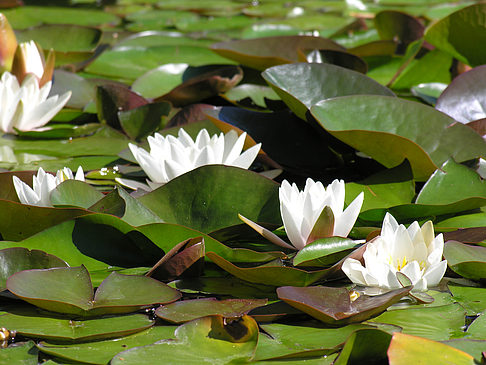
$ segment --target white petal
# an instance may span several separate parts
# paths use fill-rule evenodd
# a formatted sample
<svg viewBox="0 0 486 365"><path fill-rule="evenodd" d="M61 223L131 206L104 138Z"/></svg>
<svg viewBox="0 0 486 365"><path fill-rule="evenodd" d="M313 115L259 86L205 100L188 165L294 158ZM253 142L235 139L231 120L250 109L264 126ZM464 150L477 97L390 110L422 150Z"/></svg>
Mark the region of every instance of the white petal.
<svg viewBox="0 0 486 365"><path fill-rule="evenodd" d="M280 208L281 212L282 220L284 224L285 230L289 239L293 246L299 249L303 248L305 246L307 237L303 237L300 231L301 221L298 217L294 216L293 212L285 205L281 204Z"/></svg>
<svg viewBox="0 0 486 365"><path fill-rule="evenodd" d="M351 258L347 258L343 263L342 270L351 281L356 284L365 286L368 285L364 277L367 273L366 269L362 266L360 262L356 260Z"/></svg>
<svg viewBox="0 0 486 365"><path fill-rule="evenodd" d="M251 147L245 151L232 162L231 165L234 166L246 169L248 169L256 158L261 148L261 143Z"/></svg>
<svg viewBox="0 0 486 365"><path fill-rule="evenodd" d="M353 227L357 219L361 209L363 202L365 196L362 191L335 221L334 234L336 236L347 237L349 233Z"/></svg>
<svg viewBox="0 0 486 365"><path fill-rule="evenodd" d="M426 279L428 287L432 287L437 286L444 275L447 268L447 262L448 261L444 260L437 264L432 266L427 269L424 275L424 279Z"/></svg>
<svg viewBox="0 0 486 365"><path fill-rule="evenodd" d="M422 272L421 270L418 262L414 260L414 261L408 263L399 271L404 274L411 280L413 284L417 283L422 277Z"/></svg>
<svg viewBox="0 0 486 365"><path fill-rule="evenodd" d="M22 181L16 176L13 176L13 181L16 192L19 199L22 204L37 205L40 199L37 195L32 189L32 188Z"/></svg>

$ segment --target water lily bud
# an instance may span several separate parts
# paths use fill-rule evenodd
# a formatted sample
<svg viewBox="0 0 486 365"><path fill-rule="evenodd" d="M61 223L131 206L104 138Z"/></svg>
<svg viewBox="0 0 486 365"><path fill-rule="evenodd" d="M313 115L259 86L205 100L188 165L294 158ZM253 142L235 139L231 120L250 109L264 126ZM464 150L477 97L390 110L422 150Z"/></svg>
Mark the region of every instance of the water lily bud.
<svg viewBox="0 0 486 365"><path fill-rule="evenodd" d="M54 50L50 50L46 61L44 57L44 53L41 47L36 42L32 41L20 43L17 48L13 60L12 69L12 73L16 76L21 84L27 74L32 74L36 76L41 87L48 82L51 81L55 62Z"/></svg>
<svg viewBox="0 0 486 365"><path fill-rule="evenodd" d="M17 46L17 42L15 34L8 21L4 14L0 13L0 73L11 70L14 56Z"/></svg>

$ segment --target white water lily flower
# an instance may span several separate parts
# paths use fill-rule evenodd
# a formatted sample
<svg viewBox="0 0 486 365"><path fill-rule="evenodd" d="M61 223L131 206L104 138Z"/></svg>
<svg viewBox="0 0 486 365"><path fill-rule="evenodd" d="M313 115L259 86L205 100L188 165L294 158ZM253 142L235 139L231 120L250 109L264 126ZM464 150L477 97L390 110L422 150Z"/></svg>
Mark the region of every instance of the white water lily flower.
<svg viewBox="0 0 486 365"><path fill-rule="evenodd" d="M27 74L21 85L19 85L17 78L9 72L4 72L0 80L0 131L7 133L16 133L15 128L21 131L31 131L43 126L59 112L64 106L71 96L71 91L67 92L62 95L55 95L48 98L51 87L50 81L40 88L37 78L34 74Z"/></svg>
<svg viewBox="0 0 486 365"><path fill-rule="evenodd" d="M293 246L299 250L316 239L333 236L347 237L353 226L360 212L364 196L361 192L344 211L345 189L345 184L343 180L335 180L325 188L321 182L315 182L308 177L304 190L300 192L295 183L291 185L288 181L284 180L279 190L281 216L284 224L285 230L289 239ZM321 222L317 225L326 225L328 226L315 227L318 220L326 207L329 207L332 212L333 219ZM317 236L311 235L312 232L317 232Z"/></svg>
<svg viewBox="0 0 486 365"><path fill-rule="evenodd" d="M233 130L225 134L214 135L210 137L207 129L202 129L198 134L195 141L181 128L178 133L178 138L170 135L165 137L157 133L153 136L148 137L150 152L133 144L128 144L131 152L150 180L147 180L149 187L134 184L133 188L141 187L147 189L155 189L176 177L203 165L220 164L234 166L246 169L250 167L260 150L261 144L256 145L242 152L246 136L246 132L239 135ZM120 182L130 187L130 181L122 179Z"/></svg>
<svg viewBox="0 0 486 365"><path fill-rule="evenodd" d="M438 285L447 268L447 261L442 259L444 244L442 233L434 237L434 229L431 221L426 222L421 228L416 220L407 228L403 225L399 225L393 216L387 213L384 219L380 236L369 242L365 252L363 256L365 267L357 260L349 258L344 261L342 269L351 281L359 285L375 287L386 289L397 289L402 287L396 276L397 271L403 273L410 279L414 286L414 291L425 291L429 288Z"/></svg>
<svg viewBox="0 0 486 365"><path fill-rule="evenodd" d="M25 65L25 73L32 73L38 77L38 79L41 79L44 73L44 65L45 63L41 55L37 46L33 40L21 43L18 45L21 56L23 58Z"/></svg>
<svg viewBox="0 0 486 365"><path fill-rule="evenodd" d="M83 169L79 166L75 176L74 175L70 168L65 167L57 172L56 176L46 172L40 167L36 176L33 176L33 188L32 188L17 177L13 175L13 181L16 192L19 199L22 204L27 204L37 206L52 207L50 196L51 192L61 183L66 180L73 179L81 181L85 181Z"/></svg>

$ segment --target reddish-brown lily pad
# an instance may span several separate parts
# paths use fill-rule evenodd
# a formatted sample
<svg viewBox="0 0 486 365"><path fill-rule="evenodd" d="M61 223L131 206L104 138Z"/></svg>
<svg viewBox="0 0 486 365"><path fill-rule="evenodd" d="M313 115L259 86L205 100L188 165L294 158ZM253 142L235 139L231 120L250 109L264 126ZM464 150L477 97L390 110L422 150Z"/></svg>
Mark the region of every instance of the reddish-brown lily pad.
<svg viewBox="0 0 486 365"><path fill-rule="evenodd" d="M319 320L330 325L342 325L356 322L360 322L378 315L388 307L397 302L411 291L412 286L394 290L384 294L375 296L359 295L357 299L351 300L349 291L345 288L341 288L318 286L302 288L289 286L277 288L277 293L280 299Z"/></svg>

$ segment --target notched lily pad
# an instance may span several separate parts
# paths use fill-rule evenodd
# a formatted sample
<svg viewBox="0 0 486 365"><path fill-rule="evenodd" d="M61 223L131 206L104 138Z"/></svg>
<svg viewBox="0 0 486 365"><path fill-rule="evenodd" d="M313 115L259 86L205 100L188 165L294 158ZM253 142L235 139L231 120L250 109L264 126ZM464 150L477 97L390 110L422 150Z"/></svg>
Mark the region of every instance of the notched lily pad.
<svg viewBox="0 0 486 365"><path fill-rule="evenodd" d="M79 267L30 270L19 272L9 277L7 281L7 287L9 291L28 302L41 308L56 312L84 316L90 316L111 313L128 313L136 311L142 307L158 303L168 303L179 299L181 295L178 291L169 287L162 283L147 277L120 274L113 272L102 282L93 297L93 289L88 272L83 265Z"/></svg>
<svg viewBox="0 0 486 365"><path fill-rule="evenodd" d="M455 241L449 241L445 243L444 250L444 256L447 261L450 268L457 273L466 278L477 280L482 280L486 279L486 248L484 247L468 245Z"/></svg>
<svg viewBox="0 0 486 365"><path fill-rule="evenodd" d="M57 267L65 267L69 265L66 262L55 256L40 250L31 250L20 247L13 247L0 250L0 292L6 289L6 282L7 278L17 272L32 269L43 269Z"/></svg>
<svg viewBox="0 0 486 365"><path fill-rule="evenodd" d="M224 317L233 319L241 317L254 309L266 305L267 299L228 299L219 301L215 298L203 298L205 299L186 300L162 306L157 309L155 313L157 316L172 323L184 323L199 318L212 315L220 315Z"/></svg>
<svg viewBox="0 0 486 365"><path fill-rule="evenodd" d="M321 321L327 324L334 325L340 325L362 321L378 315L388 307L397 302L411 291L412 286L394 290L384 294L375 296L359 295L357 299L351 300L350 293L346 288L339 288L318 286L302 288L289 286L277 288L277 293L280 299Z"/></svg>

